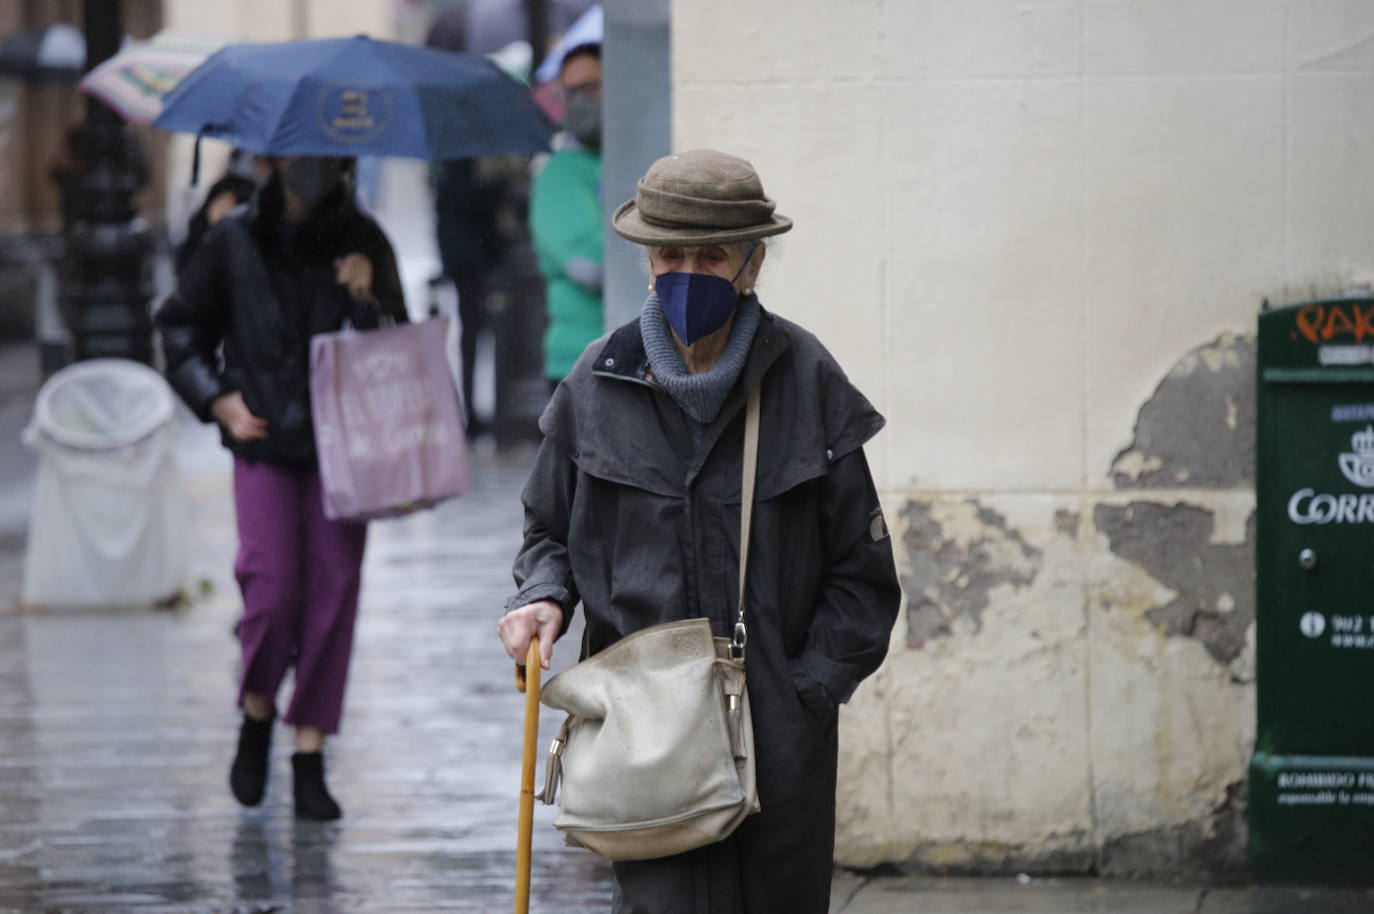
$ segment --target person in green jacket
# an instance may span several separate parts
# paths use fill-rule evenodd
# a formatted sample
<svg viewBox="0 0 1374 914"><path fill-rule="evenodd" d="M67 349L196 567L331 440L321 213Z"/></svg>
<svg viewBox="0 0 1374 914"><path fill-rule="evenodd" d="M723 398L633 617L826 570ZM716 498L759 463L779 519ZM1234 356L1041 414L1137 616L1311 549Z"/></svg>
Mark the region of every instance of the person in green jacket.
<svg viewBox="0 0 1374 914"><path fill-rule="evenodd" d="M565 126L570 137L568 145L553 154L533 181L530 206L531 231L540 268L547 281L548 324L544 340L544 372L553 387L568 374L587 345L603 335L603 229L601 195L601 64L599 44L582 44L568 51L562 62L558 81L565 101Z"/></svg>

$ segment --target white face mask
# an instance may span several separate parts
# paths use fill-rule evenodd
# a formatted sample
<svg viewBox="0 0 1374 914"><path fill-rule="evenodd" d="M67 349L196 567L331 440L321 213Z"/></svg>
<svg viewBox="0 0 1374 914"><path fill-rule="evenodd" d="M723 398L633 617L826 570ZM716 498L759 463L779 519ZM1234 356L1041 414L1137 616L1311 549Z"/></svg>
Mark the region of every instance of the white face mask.
<svg viewBox="0 0 1374 914"><path fill-rule="evenodd" d="M341 183L345 167L342 160L331 158L312 158L293 159L282 171L282 179L286 187L305 204L312 209L332 192Z"/></svg>

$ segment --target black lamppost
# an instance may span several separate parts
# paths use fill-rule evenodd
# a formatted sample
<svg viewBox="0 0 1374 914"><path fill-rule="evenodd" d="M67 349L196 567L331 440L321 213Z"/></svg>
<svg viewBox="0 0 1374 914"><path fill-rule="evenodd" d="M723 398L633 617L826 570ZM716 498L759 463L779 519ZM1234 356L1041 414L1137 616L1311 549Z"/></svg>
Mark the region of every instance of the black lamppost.
<svg viewBox="0 0 1374 914"><path fill-rule="evenodd" d="M152 363L152 322L148 305L152 292L150 261L154 243L151 231L137 213L133 195L147 182L147 168L121 117L96 99L89 98L84 123L74 132L72 147L78 167L64 191L66 242L60 296L62 313L71 333L73 358L119 357ZM121 0L83 0L87 71L117 53L124 33Z"/></svg>
<svg viewBox="0 0 1374 914"><path fill-rule="evenodd" d="M503 256L486 299L495 345L496 376L495 381L496 407L492 430L498 447L504 448L539 440L538 419L548 401L548 385L543 375L542 339L546 323L545 282L537 263L528 224L530 182L527 169L522 163L507 177L498 228L503 237ZM527 16L527 37L533 52L531 68L537 67L547 51L549 33L548 0L523 0Z"/></svg>
<svg viewBox="0 0 1374 914"><path fill-rule="evenodd" d="M532 55L531 69L537 68L547 54L549 42L548 0L524 0L527 17L527 39L531 45Z"/></svg>

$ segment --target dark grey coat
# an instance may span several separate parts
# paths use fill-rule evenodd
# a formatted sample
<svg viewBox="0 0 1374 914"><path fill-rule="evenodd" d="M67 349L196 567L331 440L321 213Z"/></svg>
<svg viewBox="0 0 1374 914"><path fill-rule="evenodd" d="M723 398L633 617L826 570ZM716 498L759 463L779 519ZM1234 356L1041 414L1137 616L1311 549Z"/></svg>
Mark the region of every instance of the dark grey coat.
<svg viewBox="0 0 1374 914"><path fill-rule="evenodd" d="M637 321L592 344L557 392L540 422L545 438L524 494L526 540L513 568L519 590L507 606L552 598L570 615L580 599L585 607L590 652L647 626L690 617L709 617L718 636L732 632L738 580L743 407L749 391L762 383L760 455L747 604L749 639L746 666L755 733L761 812L747 819L729 840L685 855L616 865L616 914L819 914L828 910L834 836L837 707L882 662L900 599L891 546L862 447L883 425L883 419L851 384L823 346L810 333L765 311L743 373L714 423L694 437L684 412L650 380Z"/></svg>

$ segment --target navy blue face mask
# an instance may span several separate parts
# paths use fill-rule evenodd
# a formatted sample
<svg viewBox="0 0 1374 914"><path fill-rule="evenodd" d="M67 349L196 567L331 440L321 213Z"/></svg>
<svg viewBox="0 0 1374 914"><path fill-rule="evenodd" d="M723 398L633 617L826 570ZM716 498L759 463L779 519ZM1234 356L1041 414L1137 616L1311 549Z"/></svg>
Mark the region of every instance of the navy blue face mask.
<svg viewBox="0 0 1374 914"><path fill-rule="evenodd" d="M670 326L680 341L687 347L721 329L728 320L738 302L739 294L734 285L734 281L708 274L669 272L655 278L655 289L663 312ZM743 273L752 259L753 250L750 250L735 280Z"/></svg>

